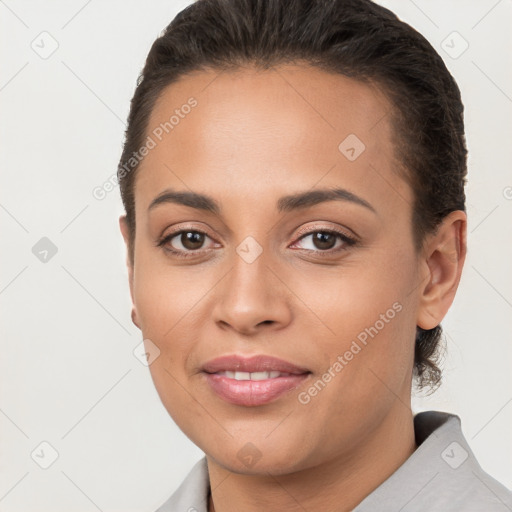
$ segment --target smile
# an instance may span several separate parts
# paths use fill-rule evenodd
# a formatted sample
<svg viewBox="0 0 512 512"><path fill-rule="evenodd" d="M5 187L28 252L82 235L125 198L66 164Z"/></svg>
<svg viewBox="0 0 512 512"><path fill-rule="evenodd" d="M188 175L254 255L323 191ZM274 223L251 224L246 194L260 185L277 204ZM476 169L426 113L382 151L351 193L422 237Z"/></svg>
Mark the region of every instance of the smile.
<svg viewBox="0 0 512 512"><path fill-rule="evenodd" d="M291 374L278 371L268 371L252 372L230 371L225 371L221 372L217 372L216 375L221 375L226 377L232 379L239 381L260 381L268 379L274 379L280 377L287 377L291 375Z"/></svg>
<svg viewBox="0 0 512 512"><path fill-rule="evenodd" d="M308 378L311 372L307 369L274 357L262 355L247 357L239 355L226 355L210 361L203 366L203 373L210 388L216 395L224 401L238 406L251 407L266 405L279 399L298 387Z"/></svg>

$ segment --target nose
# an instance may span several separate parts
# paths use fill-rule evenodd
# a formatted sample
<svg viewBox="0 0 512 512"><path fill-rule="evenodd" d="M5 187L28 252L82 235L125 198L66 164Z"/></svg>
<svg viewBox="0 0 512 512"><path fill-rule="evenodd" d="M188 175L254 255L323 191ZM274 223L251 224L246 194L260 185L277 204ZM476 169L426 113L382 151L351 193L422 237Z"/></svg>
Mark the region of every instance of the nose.
<svg viewBox="0 0 512 512"><path fill-rule="evenodd" d="M264 330L274 329L281 329L290 323L292 318L292 311L290 301L290 292L276 270L269 267L265 257L261 255L254 261L249 263L235 253L232 268L216 289L215 305L213 311L213 318L216 324L222 329L231 329L241 334L248 335L253 335Z"/></svg>

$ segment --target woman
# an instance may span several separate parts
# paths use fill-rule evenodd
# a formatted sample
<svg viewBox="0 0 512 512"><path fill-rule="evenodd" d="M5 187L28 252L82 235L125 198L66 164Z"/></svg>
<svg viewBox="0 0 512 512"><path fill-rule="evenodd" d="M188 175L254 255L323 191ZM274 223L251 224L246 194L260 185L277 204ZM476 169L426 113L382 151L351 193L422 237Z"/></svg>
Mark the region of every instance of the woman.
<svg viewBox="0 0 512 512"><path fill-rule="evenodd" d="M153 380L164 406L180 428L206 454L160 511L231 511L274 510L371 511L512 510L511 492L481 470L462 433L458 416L432 411L413 415L410 405L412 384L435 388L441 380L435 356L441 334L440 323L454 299L466 255L465 177L466 159L462 104L458 87L430 43L391 12L367 0L199 0L178 14L152 47L133 98L118 176L126 212L119 222L127 246L133 322L142 330Z"/></svg>

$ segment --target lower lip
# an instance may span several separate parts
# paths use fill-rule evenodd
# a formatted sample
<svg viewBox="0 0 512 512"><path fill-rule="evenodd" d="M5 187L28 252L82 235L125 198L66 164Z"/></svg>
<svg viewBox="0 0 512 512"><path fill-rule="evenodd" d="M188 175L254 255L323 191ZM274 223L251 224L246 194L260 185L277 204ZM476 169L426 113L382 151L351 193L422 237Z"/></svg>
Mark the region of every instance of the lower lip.
<svg viewBox="0 0 512 512"><path fill-rule="evenodd" d="M219 397L228 402L236 405L247 406L260 406L272 402L286 393L300 386L309 374L302 374L257 381L247 380L236 380L222 375L214 374L206 374L207 381L213 390Z"/></svg>

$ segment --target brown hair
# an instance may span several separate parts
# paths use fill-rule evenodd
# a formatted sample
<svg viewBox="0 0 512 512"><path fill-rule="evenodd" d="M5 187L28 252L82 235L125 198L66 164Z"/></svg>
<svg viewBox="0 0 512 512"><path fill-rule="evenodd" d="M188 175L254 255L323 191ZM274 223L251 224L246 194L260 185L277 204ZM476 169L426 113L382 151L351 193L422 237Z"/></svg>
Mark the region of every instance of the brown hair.
<svg viewBox="0 0 512 512"><path fill-rule="evenodd" d="M390 11L368 0L198 0L179 13L152 45L132 99L123 151L118 169L118 179L131 237L129 250L132 261L135 235L134 185L138 161L131 157L143 144L147 134L149 118L156 101L165 88L187 73L203 69L226 70L240 68L249 64L265 69L280 64L302 62L364 82L374 82L382 87L394 108L392 113L397 159L405 170L399 171L414 190L412 233L417 251L421 248L426 234L434 232L446 215L455 210L465 210L466 149L463 118L463 107L458 86L438 54L424 37ZM417 327L414 371L420 388L429 385L433 389L440 383L441 372L437 365L437 351L443 330L439 326L427 331Z"/></svg>

